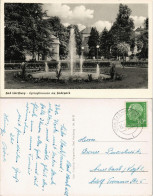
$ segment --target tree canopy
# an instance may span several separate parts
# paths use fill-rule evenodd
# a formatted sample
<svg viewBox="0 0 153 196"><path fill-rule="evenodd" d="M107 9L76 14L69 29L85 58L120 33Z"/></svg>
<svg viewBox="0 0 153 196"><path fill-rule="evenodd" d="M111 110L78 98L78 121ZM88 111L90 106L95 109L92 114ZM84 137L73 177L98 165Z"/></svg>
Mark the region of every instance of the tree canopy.
<svg viewBox="0 0 153 196"><path fill-rule="evenodd" d="M58 38L59 38L60 44L60 49L59 49L60 51L59 52L61 57L69 55L68 54L68 47L69 33L66 27L64 27L64 26L61 22L60 18L56 16L52 16L54 17L50 17L47 21L48 21L49 29L51 30L52 34Z"/></svg>
<svg viewBox="0 0 153 196"><path fill-rule="evenodd" d="M130 38L132 33L133 33L134 27L134 23L132 18L130 18L131 13L131 9L126 5L120 4L119 7L119 14L118 12L116 20L111 28L110 33L113 38L114 45L115 44L117 44L121 42L125 42L131 44L131 42Z"/></svg>
<svg viewBox="0 0 153 196"><path fill-rule="evenodd" d="M123 57L123 60L125 60L125 58L128 54L129 48L130 47L129 44L125 43L126 42L122 42L118 44L117 45L117 49L118 55Z"/></svg>
<svg viewBox="0 0 153 196"><path fill-rule="evenodd" d="M99 34L96 28L94 27L92 27L91 30L88 42L89 50L89 56L94 57L92 56L96 56L97 49L96 46L99 45Z"/></svg>
<svg viewBox="0 0 153 196"><path fill-rule="evenodd" d="M110 50L110 44L109 33L107 29L105 27L104 29L100 35L100 53L103 57L104 55L104 58L109 58Z"/></svg>
<svg viewBox="0 0 153 196"><path fill-rule="evenodd" d="M24 60L26 54L32 55L34 60L36 53L38 56L43 53L44 56L51 55L51 49L52 40L51 35L55 36L60 40L59 53L61 58L68 56L68 47L70 32L70 28L73 27L75 31L75 37L77 50L77 54L81 55L82 38L79 29L77 25L72 25L65 27L62 23L60 18L56 16L48 17L46 20L47 14L42 8L42 4L38 3L5 3L4 7L5 11L5 60L13 60L20 59ZM88 41L89 52L88 56L92 57L97 55L97 51L102 56L109 59L110 55L116 57L121 53L125 55L124 51L130 48L133 53L136 44L140 53L137 55L141 58L148 58L148 29L149 21L147 17L144 23L144 28L139 35L134 33L134 22L131 16L132 10L126 5L120 4L117 16L114 23L109 31L105 28L100 34L95 27L92 27ZM98 51L97 45L99 45L99 49Z"/></svg>
<svg viewBox="0 0 153 196"><path fill-rule="evenodd" d="M49 43L50 40L51 42L50 35L50 31L49 33L47 26L47 22L42 18L47 15L46 14L46 13L42 11L42 5L37 3L5 3L5 59L24 59L25 53L30 53L34 56L32 57L35 58L35 53L39 53L41 49L42 50L46 52L48 51Z"/></svg>

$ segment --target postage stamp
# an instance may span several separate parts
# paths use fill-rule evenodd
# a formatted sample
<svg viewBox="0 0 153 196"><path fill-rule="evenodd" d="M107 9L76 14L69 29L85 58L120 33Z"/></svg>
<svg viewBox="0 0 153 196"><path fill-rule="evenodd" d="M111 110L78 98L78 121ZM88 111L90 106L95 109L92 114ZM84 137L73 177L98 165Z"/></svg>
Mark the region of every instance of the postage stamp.
<svg viewBox="0 0 153 196"><path fill-rule="evenodd" d="M126 102L126 127L147 127L147 114L146 110L148 109L146 109L147 105L146 102Z"/></svg>

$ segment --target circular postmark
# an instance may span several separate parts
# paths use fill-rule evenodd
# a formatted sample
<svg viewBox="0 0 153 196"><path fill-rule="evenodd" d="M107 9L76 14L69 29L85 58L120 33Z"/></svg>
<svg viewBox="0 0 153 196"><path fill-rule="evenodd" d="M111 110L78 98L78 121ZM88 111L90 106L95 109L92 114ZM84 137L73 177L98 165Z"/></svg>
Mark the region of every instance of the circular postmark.
<svg viewBox="0 0 153 196"><path fill-rule="evenodd" d="M114 131L116 135L123 139L129 140L132 139L136 138L141 132L142 131L142 127L126 127L126 109L123 109L119 111L114 115L112 122L112 126ZM128 112L132 117L133 118L137 118L138 113L136 109L130 108Z"/></svg>

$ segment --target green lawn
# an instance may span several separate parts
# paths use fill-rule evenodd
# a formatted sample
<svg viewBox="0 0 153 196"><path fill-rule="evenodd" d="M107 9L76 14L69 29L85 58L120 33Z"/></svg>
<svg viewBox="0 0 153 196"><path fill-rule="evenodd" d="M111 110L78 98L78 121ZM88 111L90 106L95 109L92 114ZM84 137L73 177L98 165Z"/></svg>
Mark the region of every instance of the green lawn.
<svg viewBox="0 0 153 196"><path fill-rule="evenodd" d="M36 82L32 80L33 81L23 81L19 78L14 78L14 73L17 71L5 71L5 89L124 89L143 88L147 88L148 86L148 69L146 68L116 68L117 72L118 73L123 75L123 79L120 81L107 80L99 81L90 81L92 82L82 81L77 82L75 81L69 81L65 82L61 81L40 81ZM101 71L103 72L108 72L107 68L106 68Z"/></svg>

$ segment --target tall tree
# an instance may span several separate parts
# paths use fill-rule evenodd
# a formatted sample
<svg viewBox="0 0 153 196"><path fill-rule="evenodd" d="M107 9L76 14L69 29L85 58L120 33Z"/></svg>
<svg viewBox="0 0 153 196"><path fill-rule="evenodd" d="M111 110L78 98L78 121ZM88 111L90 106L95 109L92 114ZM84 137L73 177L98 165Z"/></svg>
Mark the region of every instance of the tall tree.
<svg viewBox="0 0 153 196"><path fill-rule="evenodd" d="M77 47L76 45L77 49L77 53L80 57L81 53L82 39L81 34L77 25L74 25L75 32L75 36Z"/></svg>
<svg viewBox="0 0 153 196"><path fill-rule="evenodd" d="M99 45L99 34L96 28L94 27L92 27L91 30L88 42L89 50L89 56L94 57L92 56L96 56L97 50L96 46Z"/></svg>
<svg viewBox="0 0 153 196"><path fill-rule="evenodd" d="M5 7L5 59L15 59L18 55L18 58L23 59L24 59L24 57L23 50L24 52L23 43L26 38L27 40L27 37L26 36L24 40L23 31L24 33L25 31L23 24L21 29L20 21L22 20L22 14L21 17L19 13L15 13L17 12L16 9L19 9L19 5L18 4L14 4L6 3L4 9Z"/></svg>
<svg viewBox="0 0 153 196"><path fill-rule="evenodd" d="M132 18L130 18L131 12L132 12L130 8L126 5L120 4L119 7L119 14L118 12L116 20L110 30L110 33L113 39L113 45L117 45L118 43L123 42L127 43L131 45L131 39L130 39L134 29L134 23Z"/></svg>
<svg viewBox="0 0 153 196"><path fill-rule="evenodd" d="M42 5L37 3L5 3L5 58L8 59L23 59L26 53L28 53L32 54L34 59L35 54L38 53L40 48L44 50L47 50L49 46L50 36L47 28L47 24L45 20L43 20L43 17L46 16L46 13L42 11Z"/></svg>
<svg viewBox="0 0 153 196"><path fill-rule="evenodd" d="M131 32L130 41L130 50L132 53L133 54L134 53L134 49L136 45L136 36L134 31L132 34Z"/></svg>
<svg viewBox="0 0 153 196"><path fill-rule="evenodd" d="M144 26L146 30L148 30L148 26L149 20L147 17L144 22Z"/></svg>
<svg viewBox="0 0 153 196"><path fill-rule="evenodd" d="M110 50L110 43L108 30L105 28L104 29L101 34L100 37L100 54L106 58L110 57L109 56Z"/></svg>
<svg viewBox="0 0 153 196"><path fill-rule="evenodd" d="M142 48L140 53L138 54L139 58L148 58L148 28L149 28L148 24L149 22L147 17L146 20L144 22L144 27L145 27L143 32L138 36L137 41L139 43L141 43Z"/></svg>

